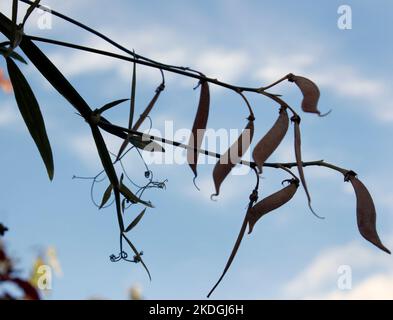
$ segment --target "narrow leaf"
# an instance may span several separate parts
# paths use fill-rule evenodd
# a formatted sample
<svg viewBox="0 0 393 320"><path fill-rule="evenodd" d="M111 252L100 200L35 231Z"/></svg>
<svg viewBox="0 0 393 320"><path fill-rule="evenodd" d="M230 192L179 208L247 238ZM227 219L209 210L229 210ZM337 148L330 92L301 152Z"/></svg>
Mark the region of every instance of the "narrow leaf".
<svg viewBox="0 0 393 320"><path fill-rule="evenodd" d="M268 213L279 208L284 205L292 199L296 192L298 188L299 184L299 180L291 179L288 186L277 192L265 198L256 204L249 210L247 220L248 218L249 230L249 234L251 234L255 225L259 219Z"/></svg>
<svg viewBox="0 0 393 320"><path fill-rule="evenodd" d="M144 151L153 152L165 152L165 149L159 144L149 139L147 135L140 136L136 135L130 135L129 138L129 142L136 147Z"/></svg>
<svg viewBox="0 0 393 320"><path fill-rule="evenodd" d="M285 108L281 108L279 116L277 120L273 126L268 132L258 143L255 148L253 152L253 158L257 165L259 172L262 173L264 163L268 159L281 143L287 132L289 125L289 121L288 114Z"/></svg>
<svg viewBox="0 0 393 320"><path fill-rule="evenodd" d="M155 94L150 102L144 111L140 116L136 123L134 125L132 129L132 130L136 131L139 129L143 122L149 115L156 103L161 93L165 88L165 84L163 83L161 83L161 84L156 90Z"/></svg>
<svg viewBox="0 0 393 320"><path fill-rule="evenodd" d="M134 204L139 203L143 204L148 207L153 208L154 208L150 201L145 201L141 199L138 197L122 183L121 182L119 189L120 193L129 201Z"/></svg>
<svg viewBox="0 0 393 320"><path fill-rule="evenodd" d="M128 98L126 99L122 99L116 100L107 104L106 104L100 108L96 110L96 113L101 114L106 111L124 102L129 100Z"/></svg>
<svg viewBox="0 0 393 320"><path fill-rule="evenodd" d="M99 209L102 209L108 201L109 200L113 189L112 184L110 184L105 191L103 195L101 203Z"/></svg>
<svg viewBox="0 0 393 320"><path fill-rule="evenodd" d="M25 64L27 64L26 60L20 55L16 52L14 51L13 50L9 56L10 57L14 59ZM4 47L0 47L0 54L4 55L4 54L8 52L8 49Z"/></svg>
<svg viewBox="0 0 393 320"><path fill-rule="evenodd" d="M211 197L218 196L220 191L220 187L222 183L231 171L234 166L241 161L242 157L249 147L253 137L254 131L254 123L253 118L250 118L247 125L245 129L239 137L237 141L229 148L225 154L223 154L217 163L213 171L213 178L215 186L216 192Z"/></svg>
<svg viewBox="0 0 393 320"><path fill-rule="evenodd" d="M150 272L147 267L142 258L141 254L139 252L130 240L124 235L123 236L123 237L129 245L132 250L139 261L140 261L144 268L147 273L150 280L151 282L151 276Z"/></svg>
<svg viewBox="0 0 393 320"><path fill-rule="evenodd" d="M140 222L144 215L146 211L146 207L131 223L126 229L125 231L126 233L130 231Z"/></svg>
<svg viewBox="0 0 393 320"><path fill-rule="evenodd" d="M32 90L27 81L18 67L12 59L8 58L6 60L10 78L19 110L30 133L40 153L46 167L50 180L52 180L54 175L54 168L52 150L47 135L44 121L37 101Z"/></svg>
<svg viewBox="0 0 393 320"><path fill-rule="evenodd" d="M193 148L199 149L201 146L206 128L209 114L210 100L210 94L209 85L207 81L201 81L201 88L199 104L192 130L189 142L188 144ZM195 178L197 177L197 167L199 152L195 150L187 149L187 160L190 167L194 174Z"/></svg>
<svg viewBox="0 0 393 320"><path fill-rule="evenodd" d="M357 203L357 222L359 231L362 236L377 247L389 254L391 253L382 243L378 235L376 228L376 211L374 203L372 198L368 190L362 182L357 178L355 173L349 172L346 177L346 181L350 181L354 189L356 195Z"/></svg>

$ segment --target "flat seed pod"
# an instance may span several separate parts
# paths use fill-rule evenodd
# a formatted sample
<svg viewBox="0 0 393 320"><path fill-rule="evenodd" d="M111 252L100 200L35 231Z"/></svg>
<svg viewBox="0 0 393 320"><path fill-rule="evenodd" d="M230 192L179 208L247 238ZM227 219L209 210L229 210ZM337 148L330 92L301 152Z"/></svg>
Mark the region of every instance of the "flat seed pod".
<svg viewBox="0 0 393 320"><path fill-rule="evenodd" d="M357 203L357 222L359 231L362 236L367 240L382 250L389 254L391 253L382 243L378 235L376 228L376 211L374 203L372 198L368 190L365 186L356 176L352 171L346 177L346 181L350 181L354 189L356 195Z"/></svg>
<svg viewBox="0 0 393 320"><path fill-rule="evenodd" d="M299 180L291 179L288 186L277 192L265 198L253 206L248 212L249 235L251 234L256 223L261 218L266 214L274 210L275 210L284 205L292 199L296 192L298 188L299 184Z"/></svg>
<svg viewBox="0 0 393 320"><path fill-rule="evenodd" d="M291 118L291 119L294 124L294 134L295 154L297 166L299 174L300 180L305 191L308 201L308 205L311 211L316 217L321 218L322 218L315 213L311 205L311 198L307 185L305 178L302 160L301 147L301 142L300 123L300 119L297 115Z"/></svg>
<svg viewBox="0 0 393 320"><path fill-rule="evenodd" d="M207 81L201 81L201 88L199 104L196 116L194 122L189 142L188 144L193 148L199 149L201 146L206 128L209 114L210 100L210 94L209 85ZM190 167L194 174L195 178L197 177L197 164L198 160L199 152L195 150L187 149L187 160Z"/></svg>
<svg viewBox="0 0 393 320"><path fill-rule="evenodd" d="M289 78L289 81L294 82L299 88L303 95L302 108L303 112L314 113L321 115L320 111L318 109L318 102L320 97L320 93L319 89L316 84L312 81L304 77L293 75Z"/></svg>
<svg viewBox="0 0 393 320"><path fill-rule="evenodd" d="M277 120L273 126L268 132L258 143L255 148L253 152L253 158L257 165L260 174L262 172L264 163L272 154L277 148L280 144L288 131L289 123L288 112L287 114L286 108L281 108L279 116Z"/></svg>
<svg viewBox="0 0 393 320"><path fill-rule="evenodd" d="M44 121L37 101L31 88L26 79L16 64L11 58L7 58L6 61L11 83L14 90L15 97L19 110L30 133L39 151L45 165L50 180L52 180L54 175L54 168L52 151L46 130Z"/></svg>
<svg viewBox="0 0 393 320"><path fill-rule="evenodd" d="M252 140L254 132L254 118L250 116L248 123L246 127L235 143L222 155L220 159L217 163L213 171L213 178L215 186L216 192L211 197L218 196L220 191L220 187L222 183L231 171L234 166L239 163L242 157L248 148Z"/></svg>

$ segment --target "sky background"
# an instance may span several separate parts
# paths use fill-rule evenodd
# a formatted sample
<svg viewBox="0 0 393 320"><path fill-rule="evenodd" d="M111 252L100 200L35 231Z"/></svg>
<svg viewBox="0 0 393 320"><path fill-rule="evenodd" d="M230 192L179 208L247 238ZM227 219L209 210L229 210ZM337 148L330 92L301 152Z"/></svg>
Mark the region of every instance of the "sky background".
<svg viewBox="0 0 393 320"><path fill-rule="evenodd" d="M393 95L391 75L393 43L389 41L393 26L390 16L393 3L387 0L369 1L239 1L235 0L197 1L136 1L115 0L105 5L103 1L47 1L42 3L85 23L140 54L167 63L200 69L209 76L240 85L258 87L269 83L290 72L312 78L321 88L320 110L333 112L323 119L306 113L302 116L303 160L324 160L356 171L374 197L378 215L378 229L382 240L387 247L393 248L393 173L390 165L393 160ZM34 90L43 112L55 159L55 180L50 183L39 155L24 125L12 95L0 92L0 144L3 150L0 157L0 221L9 227L5 242L21 268L28 271L40 251L49 246L56 248L64 275L55 278L48 299L84 299L94 297L127 299L130 286L140 286L146 299L203 299L222 272L244 217L248 196L254 185L254 175L232 175L224 182L218 202L209 201L214 186L211 175L214 164L200 166L198 183L202 190L198 192L192 184L192 172L186 164L151 165L157 180L168 179L167 190L155 190L145 194L155 205L131 236L152 272L152 283L139 265L109 262L109 255L118 253L118 230L114 207L98 211L90 201L90 181L72 179L73 175L93 177L101 168L87 127L71 106L52 88L33 66L20 66ZM363 239L357 231L355 198L350 185L344 183L341 175L323 168L306 168L306 174L315 209L325 220L316 219L307 208L304 192L300 190L290 204L263 218L250 236L246 236L232 267L212 298L219 299L314 299L393 298L393 259ZM131 64L68 49L38 44L80 92L92 108L129 96ZM173 121L175 129L191 128L200 92L192 90L197 82L167 73L167 87L152 114L154 128L162 130L166 121ZM209 128L243 129L248 114L239 97L213 85ZM93 36L53 17L51 30L41 30L36 26L39 15L34 13L28 23L24 32L118 52L114 48ZM249 95L257 117L254 146L277 118L277 106L264 97ZM143 110L161 81L159 72L141 66L138 70L137 109ZM260 196L276 191L287 176L276 170L265 169ZM273 89L299 110L302 96L296 87L286 82ZM343 4L351 5L354 24L352 30L339 30L337 8ZM291 130L271 161L290 161L294 159ZM352 271L352 290L338 290L338 267L349 265ZM135 155L126 160L127 169L137 182L145 181L143 165ZM110 119L125 125L128 121L126 112L108 112ZM1 12L9 15L11 1L0 0ZM106 136L112 150L116 151L121 141ZM97 200L106 187L104 183L97 188ZM127 212L130 221L140 208ZM5 71L5 63L2 59L0 66Z"/></svg>

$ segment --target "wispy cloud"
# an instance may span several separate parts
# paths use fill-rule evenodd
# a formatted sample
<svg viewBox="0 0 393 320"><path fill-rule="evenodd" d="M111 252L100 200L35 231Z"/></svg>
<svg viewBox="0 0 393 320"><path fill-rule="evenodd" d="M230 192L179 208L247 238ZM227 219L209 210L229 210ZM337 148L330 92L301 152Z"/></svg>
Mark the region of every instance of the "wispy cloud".
<svg viewBox="0 0 393 320"><path fill-rule="evenodd" d="M373 273L370 276L370 271L381 270L385 271L384 276L391 277L386 274L391 268L390 260L384 255L374 248L368 248L355 242L346 245L325 250L318 255L304 270L288 283L285 286L283 292L287 297L304 299L315 298L327 298L352 297L365 298L370 297L371 292L380 290L374 287L380 284L380 276L377 276L377 282ZM354 288L347 293L344 293L338 289L337 282L339 277L338 268L343 265L347 265L359 273L364 272L369 272L366 278L357 283L354 283ZM383 296L385 291L381 290L380 296Z"/></svg>

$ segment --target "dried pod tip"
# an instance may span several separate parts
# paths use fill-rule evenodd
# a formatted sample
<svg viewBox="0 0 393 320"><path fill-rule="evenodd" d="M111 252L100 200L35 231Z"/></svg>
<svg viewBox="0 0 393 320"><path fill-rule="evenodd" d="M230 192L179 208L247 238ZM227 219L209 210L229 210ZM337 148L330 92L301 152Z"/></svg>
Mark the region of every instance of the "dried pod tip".
<svg viewBox="0 0 393 320"><path fill-rule="evenodd" d="M255 203L258 199L258 192L257 190L253 190L253 191L250 195L250 197L249 195L250 202Z"/></svg>
<svg viewBox="0 0 393 320"><path fill-rule="evenodd" d="M344 180L345 182L349 182L351 179L352 178L356 177L357 175L357 173L351 170L350 170L346 172L345 172L344 176Z"/></svg>
<svg viewBox="0 0 393 320"><path fill-rule="evenodd" d="M291 117L291 122L295 123L300 124L301 120L300 116L296 114Z"/></svg>
<svg viewBox="0 0 393 320"><path fill-rule="evenodd" d="M252 113L247 119L247 120L253 122L251 121L255 121L256 118L255 117Z"/></svg>

